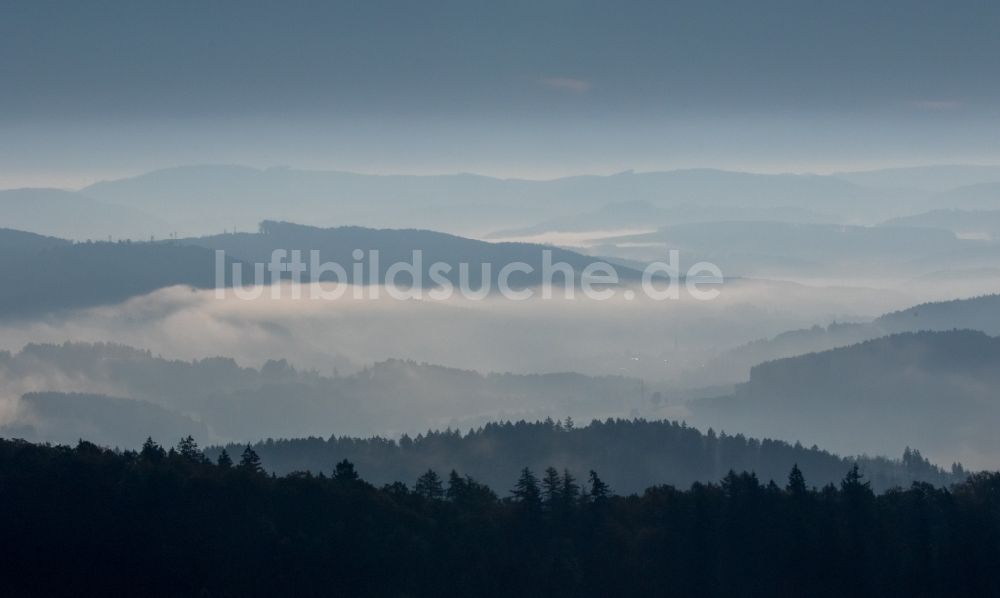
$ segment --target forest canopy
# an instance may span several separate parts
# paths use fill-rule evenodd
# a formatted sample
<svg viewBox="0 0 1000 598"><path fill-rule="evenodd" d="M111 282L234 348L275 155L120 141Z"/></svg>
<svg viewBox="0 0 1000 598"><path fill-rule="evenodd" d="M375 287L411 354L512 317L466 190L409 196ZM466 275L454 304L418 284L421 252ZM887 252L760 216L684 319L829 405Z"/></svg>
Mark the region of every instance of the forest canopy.
<svg viewBox="0 0 1000 598"><path fill-rule="evenodd" d="M279 595L592 596L656 594L691 595L998 595L1000 584L993 573L1000 551L1000 474L978 474L947 489L921 483L876 494L856 465L848 469L839 483L813 489L797 465L781 483L764 482L752 473L728 472L719 483L697 483L685 490L662 484L630 496L617 495L596 471L580 478L551 467L539 472L524 467L508 488L490 488L458 472L425 472L416 479L374 487L349 460L331 463L327 472L268 476L251 446L236 455L222 452L213 464L190 437L167 451L150 439L140 451L114 452L83 441L74 448L0 439L0 509L9 516L4 522L5 558L0 560L0 590L5 595Z"/></svg>

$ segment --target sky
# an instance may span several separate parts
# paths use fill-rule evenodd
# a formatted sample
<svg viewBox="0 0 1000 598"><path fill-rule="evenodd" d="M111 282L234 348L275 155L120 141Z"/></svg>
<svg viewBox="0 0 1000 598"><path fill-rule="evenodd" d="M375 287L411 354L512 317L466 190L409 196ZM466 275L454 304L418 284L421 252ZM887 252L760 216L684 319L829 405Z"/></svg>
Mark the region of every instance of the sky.
<svg viewBox="0 0 1000 598"><path fill-rule="evenodd" d="M220 163L404 173L472 172L526 178L701 166L768 172L823 172L928 163L1000 163L1000 78L995 76L1000 47L1000 4L988 1L927 2L920 0L856 1L605 2L557 0L509 1L339 2L96 0L92 2L0 0L0 187L31 185L73 186L177 164Z"/></svg>

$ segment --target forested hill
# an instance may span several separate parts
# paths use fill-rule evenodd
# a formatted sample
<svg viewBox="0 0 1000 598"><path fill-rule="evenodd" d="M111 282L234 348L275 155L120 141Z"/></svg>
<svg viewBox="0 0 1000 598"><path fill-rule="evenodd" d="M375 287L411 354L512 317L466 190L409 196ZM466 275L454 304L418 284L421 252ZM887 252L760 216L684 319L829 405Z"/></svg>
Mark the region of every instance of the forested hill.
<svg viewBox="0 0 1000 598"><path fill-rule="evenodd" d="M0 249L7 258L15 256L21 257L48 248L68 246L72 242L57 238L8 228L0 228Z"/></svg>
<svg viewBox="0 0 1000 598"><path fill-rule="evenodd" d="M945 330L962 329L979 330L992 335L1000 334L1000 295L992 294L971 298L921 304L907 309L886 314L875 320L873 324L880 329L889 332L896 332L926 330Z"/></svg>
<svg viewBox="0 0 1000 598"><path fill-rule="evenodd" d="M128 242L87 242L75 243L18 231L0 229L0 278L8 283L0 285L0 318L34 316L55 311L115 303L165 287L181 285L207 289L214 288L216 281L214 252L200 247L184 246L172 243ZM233 263L230 259L225 281L230 282ZM240 272L250 272L242 267Z"/></svg>
<svg viewBox="0 0 1000 598"><path fill-rule="evenodd" d="M4 512L4 558L0 559L0 596L642 596L1000 596L996 567L1000 554L1000 476L982 473L945 490L922 484L877 495L858 468L846 468L837 484L810 491L815 481L794 467L775 484L748 473L727 473L718 484L695 484L687 491L659 484L636 496L618 496L597 471L579 479L554 469L521 471L494 490L459 474L424 474L414 485L398 482L377 487L366 482L369 473L346 460L328 466L318 475L267 476L252 449L211 462L187 439L168 452L150 441L140 452L115 453L81 441L76 448L39 446L17 441L0 441L0 512Z"/></svg>
<svg viewBox="0 0 1000 598"><path fill-rule="evenodd" d="M846 347L764 363L753 368L749 382L738 388L734 396L690 402L695 421L702 426L723 426L753 435L808 440L834 451L854 450L878 454L896 454L906 446L916 444L935 460L958 460L975 467L992 467L1000 455L1000 439L995 432L1000 423L1000 339L977 331L956 330L897 334Z"/></svg>
<svg viewBox="0 0 1000 598"><path fill-rule="evenodd" d="M412 265L422 286L430 289L446 280L459 290L464 281L469 292L497 292L502 268L518 262L529 265L533 271L527 273L516 269L503 275L513 290L543 282L543 251L551 251L551 264L568 263L575 273L572 280L579 285L584 270L599 259L571 251L536 244L516 243L490 243L427 230L379 229L348 227L324 229L281 222L265 221L259 233L228 234L179 240L74 242L8 229L0 229L0 279L18 282L0 286L0 317L35 316L53 311L113 304L169 286L184 285L201 289L215 288L218 274L226 286L232 285L234 271L242 285L255 284L253 264L270 263L273 250L299 250L307 269L302 279L358 283L387 282L386 274L395 263ZM344 268L346 280L331 272L312 271L311 252L318 251L319 265L332 262ZM640 272L620 265L614 269L622 282L639 280ZM407 289L413 282L413 275L404 270L390 282ZM225 250L227 263L224 272L216 273L216 250ZM431 276L431 266L439 261L450 266L450 270ZM564 285L564 275L553 269L552 282L557 285ZM354 280L354 264L363 264L361 280ZM363 251L361 261L354 259L355 249ZM418 264L412 252L423 252ZM260 283L272 283L268 274ZM603 283L594 283L596 288L607 288Z"/></svg>
<svg viewBox="0 0 1000 598"><path fill-rule="evenodd" d="M975 330L991 335L1000 335L1000 294L990 294L964 299L925 303L883 315L870 322L832 323L828 325L788 331L767 339L760 339L727 351L711 359L703 368L703 379L741 382L746 380L752 367L765 362L848 346L892 334L907 332L932 331Z"/></svg>
<svg viewBox="0 0 1000 598"><path fill-rule="evenodd" d="M318 252L320 262L333 262L340 265L351 283L385 282L388 269L395 263L411 264L420 273L425 287L435 286L428 270L433 263L440 262L450 265L452 270L441 274L454 285L459 285L460 263L468 264L467 279L473 291L482 287L484 271L489 274L491 288L496 289L498 273L507 265L519 262L533 267L532 273L514 272L509 277L510 285L517 287L539 284L542 279L543 251L550 251L552 263L566 262L579 274L598 259L572 251L533 243L492 243L429 230L407 229L378 229L353 226L322 228L285 222L265 221L260 224L258 232L217 235L180 240L184 244L216 250L224 250L228 256L245 263L268 263L274 250L300 251L303 260L308 266L312 250ZM302 276L305 280L339 280L334 273L308 271ZM642 274L629 268L618 267L619 278L623 280L638 280ZM352 265L357 261L354 250L362 250L362 280L356 280ZM401 275L398 282L406 286L412 281L409 275ZM421 263L415 263L413 251L421 252ZM372 260L370 251L378 251L378 261ZM560 274L553 279L559 285L563 280Z"/></svg>
<svg viewBox="0 0 1000 598"><path fill-rule="evenodd" d="M464 434L454 431L431 432L412 438L405 436L400 439L342 437L269 440L252 445L269 471L285 474L295 471L323 472L333 463L345 459L355 462L372 482L412 481L430 468L443 475L453 469L473 477L499 490L505 489L523 466L541 469L550 465L584 477L590 469L599 470L613 488L622 492L638 492L651 485L665 483L682 486L719 479L729 470L754 472L763 480L781 480L796 462L814 483L820 486L837 481L855 459L844 458L819 449L777 441L699 431L678 422L610 419L579 426L549 420L544 422L492 423ZM906 450L901 460L862 457L858 461L876 489L908 485L915 480L940 485L952 483L964 477L960 468L948 473L928 463L917 451ZM224 448L231 453L241 451L245 447L234 443ZM206 451L211 456L219 455L219 447Z"/></svg>

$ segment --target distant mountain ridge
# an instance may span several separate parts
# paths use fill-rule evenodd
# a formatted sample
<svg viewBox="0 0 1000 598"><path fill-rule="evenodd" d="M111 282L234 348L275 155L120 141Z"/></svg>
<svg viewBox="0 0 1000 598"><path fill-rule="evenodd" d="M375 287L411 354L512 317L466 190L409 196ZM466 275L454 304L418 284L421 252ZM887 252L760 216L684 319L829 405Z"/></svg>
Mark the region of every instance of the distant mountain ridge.
<svg viewBox="0 0 1000 598"><path fill-rule="evenodd" d="M502 230L531 230L543 223L563 229L595 228L601 230L635 221L605 207L635 202L652 205L655 225L716 219L767 219L853 223L873 223L934 208L968 207L1000 209L996 186L1000 184L1000 167L972 166L936 166L824 175L804 174L762 174L701 168L566 177L548 180L506 179L470 174L422 175L377 175L329 170L308 170L280 167L260 168L232 165L193 165L160 169L134 176L95 183L77 191L30 189L0 191L0 206L4 197L22 208L10 212L0 225L80 240L118 238L137 240L174 233L187 238L237 230L250 231L263 219L306 222L320 226L413 227L479 236Z"/></svg>
<svg viewBox="0 0 1000 598"><path fill-rule="evenodd" d="M328 226L351 224L372 227L423 228L470 234L531 226L546 219L593 210L618 201L645 201L659 206L704 205L756 208L793 207L838 215L846 219L892 217L892 207L907 198L890 191L869 189L832 176L748 173L708 169L694 169L636 173L631 171L608 176L582 175L549 180L502 179L470 174L440 175L370 175L332 171L316 171L281 168L258 169L226 164L169 168L129 178L97 183L82 190L86 195L115 204L134 207L173 223L183 236L213 234L224 229L252 230L259 220L289 220Z"/></svg>

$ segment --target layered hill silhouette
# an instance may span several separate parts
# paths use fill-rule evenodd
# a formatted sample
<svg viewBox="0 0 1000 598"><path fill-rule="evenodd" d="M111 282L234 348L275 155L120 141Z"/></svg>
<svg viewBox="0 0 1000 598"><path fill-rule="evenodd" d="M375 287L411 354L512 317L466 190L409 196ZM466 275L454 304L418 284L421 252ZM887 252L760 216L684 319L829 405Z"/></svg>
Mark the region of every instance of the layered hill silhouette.
<svg viewBox="0 0 1000 598"><path fill-rule="evenodd" d="M759 174L708 169L690 169L656 172L625 172L608 176L575 176L542 181L497 178L468 174L423 176L366 174L281 168L260 169L233 165L198 165L163 169L125 178L103 181L76 191L49 189L0 190L0 226L81 240L111 237L136 240L178 232L180 236L199 236L232 230L251 231L263 219L309 222L321 226L414 227L468 234L484 234L501 230L604 230L615 227L660 226L698 221L763 220L806 222L874 223L902 215L937 209L1000 209L1000 168L977 166L943 166L820 175Z"/></svg>
<svg viewBox="0 0 1000 598"><path fill-rule="evenodd" d="M625 415L642 399L643 385L638 379L615 376L589 376L573 373L520 375L505 373L489 374L399 360L384 361L347 375L326 376L293 368L285 361L270 361L259 368L241 367L232 359L218 357L193 361L165 360L146 351L118 345L69 343L62 345L29 345L17 354L0 353L0 388L86 394L66 395L60 400L73 401L81 423L78 431L67 430L75 419L51 421L53 410L36 411L32 399L23 403L20 424L37 427L34 432L25 434L36 440L64 440L67 436L96 437L95 430L109 443L129 446L137 434L152 435L158 427L144 432L140 426L119 427L120 419L106 417L109 401L93 395L106 394L134 399L190 418L201 425L190 430L204 441L245 440L271 436L290 437L309 435L388 433L480 424L495 418L539 419L570 415L583 419ZM46 429L59 429L58 436L45 437Z"/></svg>
<svg viewBox="0 0 1000 598"><path fill-rule="evenodd" d="M486 374L396 360L379 363L351 375L327 376L297 370L281 360L269 362L260 368L242 367L226 357L186 362L164 359L143 351L113 344L30 345L17 354L0 353L0 384L9 392L20 385L36 389L19 400L17 420L0 429L1 436L65 443L87 437L108 446L134 447L147 436L194 436L203 442L233 442L231 450L253 439L312 437L302 441L266 442L255 447L274 470L282 473L298 469L322 471L334 457L362 462L375 480L408 478L431 467L445 471L453 467L499 483L527 464L557 464L585 474L588 468L601 466L623 490L640 489L654 482L680 484L715 479L730 469L749 469L763 476L780 475L795 463L807 466L823 480L836 480L848 461L817 449L708 430L704 435L682 424L623 420L619 418L641 402L644 388L639 380L614 376ZM948 476L908 451L902 463L863 458L869 473L883 488L919 479L944 484ZM771 383L768 366L732 401L745 400L759 414L791 396ZM857 410L861 399L844 399L840 392L858 390L831 387L825 399L842 410ZM871 409L894 416L892 409L913 409L931 399L925 394L913 399L922 403L871 405ZM580 422L600 421L580 432L570 423L551 423L568 415ZM821 365L800 374L818 385L832 384L816 372ZM733 410L721 399L697 404L708 409ZM825 436L802 422L802 439ZM494 422L547 420L547 424L490 425ZM722 429L742 432L756 428L743 421ZM862 447L872 439L857 436L868 428L858 428L851 441ZM930 437L918 437L909 447L935 443ZM883 439L896 432L890 425L881 431ZM782 433L760 434L759 438L782 437ZM463 437L455 429L478 430ZM406 432L398 442L383 439ZM878 454L904 455L903 449ZM905 359L886 365L889 372ZM425 430L443 431L423 436Z"/></svg>
<svg viewBox="0 0 1000 598"><path fill-rule="evenodd" d="M727 351L706 363L703 368L704 374L717 381L744 382L753 366L765 362L852 345L896 333L927 331L975 330L994 336L1000 335L1000 295L992 294L972 298L938 302L930 302L882 315L869 322L835 322L828 325L788 331L770 338L757 340Z"/></svg>
<svg viewBox="0 0 1000 598"><path fill-rule="evenodd" d="M696 423L787 439L808 439L835 450L852 449L880 454L893 453L905 445L918 443L933 459L958 460L984 467L1000 458L1000 442L995 431L1000 422L1000 402L995 391L1000 385L1000 339L977 331L955 330L896 334L851 346L763 363L752 368L749 382L739 386L732 396L690 402Z"/></svg>
<svg viewBox="0 0 1000 598"><path fill-rule="evenodd" d="M457 287L460 281L462 262L468 265L467 279L474 290L478 290L487 279L492 289L496 289L501 268L516 262L527 264L534 270L530 273L515 271L507 278L512 286L521 287L538 284L542 281L543 251L551 252L551 263L563 262L579 274L597 259L574 252L538 244L520 243L491 243L433 231L410 229L374 229L358 227L321 228L284 222L265 221L261 223L257 233L240 233L181 240L183 244L223 251L243 263L268 263L274 250L300 251L304 262L310 262L310 251L317 250L320 262L334 262L342 266L349 282L367 284L386 281L386 272L395 263L415 264L415 250L421 253L420 273L424 286L435 286L428 269L436 262L448 264L451 270L440 274ZM629 268L618 267L619 279L638 280L642 274ZM336 274L307 272L302 280L337 280ZM412 274L403 274L397 279L400 284L408 285L413 283ZM364 263L361 280L356 280L353 264ZM373 264L370 251L378 251L377 269ZM562 274L552 277L556 284L563 284ZM355 259L355 250L361 250L362 260Z"/></svg>
<svg viewBox="0 0 1000 598"><path fill-rule="evenodd" d="M428 269L435 261L450 264L451 271L440 274L457 288L461 281L462 263L467 263L469 290L496 292L502 267L515 262L527 263L535 271L529 274L514 270L507 279L513 289L537 284L542 281L543 251L551 252L552 263L567 263L575 271L577 284L585 268L598 259L570 251L534 244L510 243L489 243L437 232L411 229L402 230L347 227L327 229L271 221L262 223L258 232L163 241L74 242L18 231L0 229L0 277L13 282L0 288L0 318L35 315L57 310L111 304L169 286L184 285L204 289L216 287L216 250L226 251L225 285L232 285L235 265L241 285L254 282L252 263L270 263L273 249L301 250L304 261L309 263L310 250L318 250L321 262L336 262L346 270L347 282L370 283L373 279L384 281L387 270L394 262L414 263L413 251L423 252L423 286L435 286ZM354 249L363 250L363 280L354 281ZM621 265L616 270L621 281L638 280L640 273ZM395 281L403 287L413 284L413 276L403 272ZM369 259L372 249L379 253L379 267L374 270ZM552 278L556 284L563 284L563 275L556 273ZM330 274L318 280L336 279L336 275Z"/></svg>
<svg viewBox="0 0 1000 598"><path fill-rule="evenodd" d="M172 243L130 242L91 242L75 243L23 232L0 229L0 276L7 282L0 287L0 318L33 316L56 311L115 303L162 288L177 285L186 285L197 288L213 288L215 284L215 254L209 249Z"/></svg>
<svg viewBox="0 0 1000 598"><path fill-rule="evenodd" d="M935 331L944 331L956 329L968 329L981 331L993 336L1000 335L1000 295L992 294L978 297L939 302L929 302L884 315L875 320L874 324L882 330L889 332L916 331L924 330Z"/></svg>
<svg viewBox="0 0 1000 598"><path fill-rule="evenodd" d="M201 165L162 169L132 177L99 182L78 191L32 189L4 192L23 209L0 220L0 225L81 240L111 236L136 240L178 231L181 236L200 236L226 230L253 230L262 219L308 222L323 226L354 224L372 227L416 227L465 233L529 227L543 221L566 221L567 215L590 213L592 217L566 222L606 228L621 216L602 207L625 202L646 202L654 212L685 220L733 218L736 213L755 220L769 213L774 217L813 220L813 212L838 221L876 221L891 217L925 190L901 192L890 186L867 186L842 177L809 175L769 175L706 169L635 173L630 171L608 176L575 176L543 181L494 178L468 174L425 176L392 176L282 168L260 169L229 165ZM982 181L982 174L954 176L955 186Z"/></svg>
<svg viewBox="0 0 1000 598"><path fill-rule="evenodd" d="M810 175L765 175L707 169L636 173L631 171L609 176L576 176L544 181L505 179L466 174L427 176L383 176L331 171L313 171L284 168L257 169L238 166L206 165L164 169L134 177L97 183L81 190L90 197L139 209L177 223L181 230L201 234L235 226L248 231L264 218L303 221L326 226L353 224L381 227L418 227L449 230L478 230L489 221L493 230L529 225L570 211L593 210L612 202L646 200L660 205L697 204L768 207L791 206L814 209L837 207L835 211L886 213L886 192L871 190L834 177Z"/></svg>

